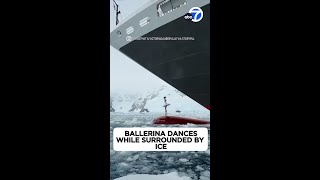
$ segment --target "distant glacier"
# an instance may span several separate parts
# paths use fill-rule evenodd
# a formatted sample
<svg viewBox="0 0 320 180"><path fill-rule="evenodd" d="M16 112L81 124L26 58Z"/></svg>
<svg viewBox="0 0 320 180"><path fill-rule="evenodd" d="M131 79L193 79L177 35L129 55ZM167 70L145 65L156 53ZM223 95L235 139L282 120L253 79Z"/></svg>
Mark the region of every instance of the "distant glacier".
<svg viewBox="0 0 320 180"><path fill-rule="evenodd" d="M183 112L181 113L191 112L195 113L206 114L210 115L210 111L187 96L173 87L168 85L164 85L157 89L149 92L145 94L122 94L115 92L111 92L110 107L110 112L151 112L160 113L165 111L163 107L164 103L163 97L167 97L167 102L171 104L168 107L168 113L178 113Z"/></svg>

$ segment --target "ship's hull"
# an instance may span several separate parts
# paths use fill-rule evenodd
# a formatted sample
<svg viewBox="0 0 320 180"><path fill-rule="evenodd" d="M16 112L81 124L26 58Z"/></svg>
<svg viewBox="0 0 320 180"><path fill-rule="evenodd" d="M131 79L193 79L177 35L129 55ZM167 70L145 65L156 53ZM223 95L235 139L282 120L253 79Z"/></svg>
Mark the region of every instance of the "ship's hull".
<svg viewBox="0 0 320 180"><path fill-rule="evenodd" d="M112 39L111 43L126 55L174 87L207 108L210 107L210 3L203 3L204 1L191 1L187 4L163 16L158 19L164 21L160 18L168 18L168 22L159 22L160 26L153 29L146 33L136 32L139 37L146 38L166 38L164 37L191 38L188 40L136 40L129 42L123 42L119 40ZM185 19L184 16L189 11L190 7L196 6L198 2L204 14L201 21L196 23ZM122 29L125 29L126 23L121 25ZM117 29L111 35L115 36ZM121 35L129 36L125 32ZM147 13L146 10L140 13ZM133 37L136 34L132 33ZM150 19L150 25L151 23L152 19Z"/></svg>

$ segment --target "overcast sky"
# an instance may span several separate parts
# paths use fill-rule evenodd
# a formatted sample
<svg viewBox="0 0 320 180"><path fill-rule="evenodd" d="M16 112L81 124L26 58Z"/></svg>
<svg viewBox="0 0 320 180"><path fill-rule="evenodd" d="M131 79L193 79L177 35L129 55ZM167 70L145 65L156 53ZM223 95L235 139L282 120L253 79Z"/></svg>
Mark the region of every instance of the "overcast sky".
<svg viewBox="0 0 320 180"><path fill-rule="evenodd" d="M110 46L110 87L111 93L119 92L124 93L144 93L159 87L167 83L162 80L145 69L134 61L117 50ZM146 3L151 0L115 0L119 6L122 16L119 17L119 21L129 16ZM113 0L110 0L110 33L115 27L115 13L113 7Z"/></svg>

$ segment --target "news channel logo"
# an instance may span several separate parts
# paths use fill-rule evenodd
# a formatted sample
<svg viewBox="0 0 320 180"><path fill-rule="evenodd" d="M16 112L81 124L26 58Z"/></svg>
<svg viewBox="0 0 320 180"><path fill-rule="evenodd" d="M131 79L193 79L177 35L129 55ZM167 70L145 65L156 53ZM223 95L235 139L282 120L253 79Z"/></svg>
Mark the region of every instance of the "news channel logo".
<svg viewBox="0 0 320 180"><path fill-rule="evenodd" d="M197 7L194 7L190 9L188 13L184 16L184 19L189 20L191 20L193 22L197 22L201 21L204 15L203 16L203 12L201 8Z"/></svg>

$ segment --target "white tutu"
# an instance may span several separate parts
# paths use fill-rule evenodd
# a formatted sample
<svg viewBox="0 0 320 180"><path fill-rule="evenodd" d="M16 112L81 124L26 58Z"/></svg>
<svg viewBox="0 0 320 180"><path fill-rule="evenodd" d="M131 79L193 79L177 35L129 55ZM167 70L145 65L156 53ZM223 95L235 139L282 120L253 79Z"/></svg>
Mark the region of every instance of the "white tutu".
<svg viewBox="0 0 320 180"><path fill-rule="evenodd" d="M163 107L166 107L170 105L171 104L167 104L163 105Z"/></svg>

